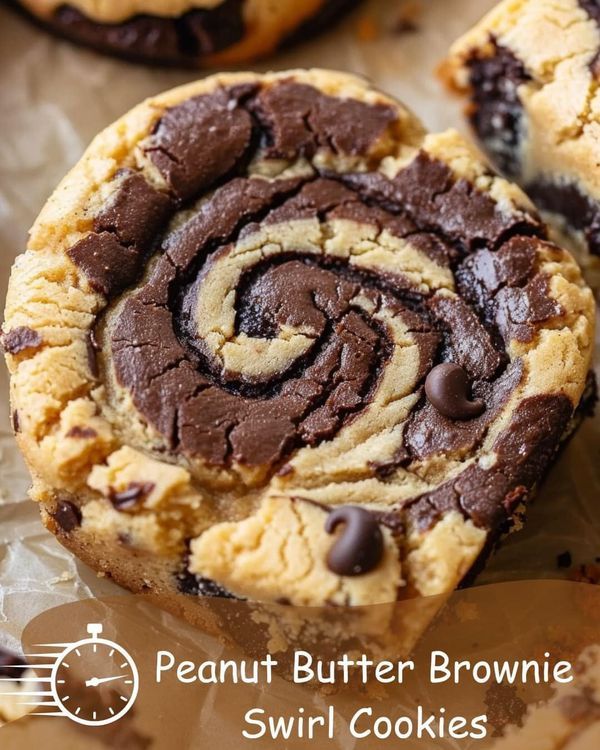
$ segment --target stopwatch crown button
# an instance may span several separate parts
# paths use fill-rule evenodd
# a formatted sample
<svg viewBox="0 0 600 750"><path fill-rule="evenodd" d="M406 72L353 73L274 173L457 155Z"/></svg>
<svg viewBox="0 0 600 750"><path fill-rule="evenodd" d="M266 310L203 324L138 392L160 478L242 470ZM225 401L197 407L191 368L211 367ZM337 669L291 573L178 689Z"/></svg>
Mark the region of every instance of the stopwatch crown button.
<svg viewBox="0 0 600 750"><path fill-rule="evenodd" d="M93 637L97 637L103 632L103 628L102 624L98 623L89 623L87 626L87 632Z"/></svg>

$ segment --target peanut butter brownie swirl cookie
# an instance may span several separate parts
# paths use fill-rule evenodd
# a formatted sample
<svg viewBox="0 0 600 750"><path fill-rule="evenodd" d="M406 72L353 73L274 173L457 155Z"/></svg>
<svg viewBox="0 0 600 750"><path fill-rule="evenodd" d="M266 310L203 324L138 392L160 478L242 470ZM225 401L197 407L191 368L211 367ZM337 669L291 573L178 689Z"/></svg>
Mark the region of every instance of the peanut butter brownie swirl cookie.
<svg viewBox="0 0 600 750"><path fill-rule="evenodd" d="M238 63L267 55L277 48L319 32L332 23L352 6L357 4L357 0L303 0L299 2L286 0L154 0L18 0L18 4L46 27L71 40L104 52L137 61L193 67Z"/></svg>
<svg viewBox="0 0 600 750"><path fill-rule="evenodd" d="M600 101L598 93L600 70L600 1L589 0L505 0L454 45L444 73L452 85L469 97L468 113L472 125L487 153L502 171L519 182L542 211L573 239L583 265L590 269L590 277L596 285L600 279Z"/></svg>
<svg viewBox="0 0 600 750"><path fill-rule="evenodd" d="M404 107L353 76L315 70L266 75L219 75L148 100L98 136L46 205L32 230L28 250L14 264L2 337L12 378L12 407L17 438L34 476L33 491L46 526L82 559L134 591L148 590L167 606L186 594L217 594L299 604L366 604L449 591L461 581L522 505L576 421L590 366L595 302L570 254L545 240L545 229L518 188L490 173L456 132L429 135Z"/></svg>

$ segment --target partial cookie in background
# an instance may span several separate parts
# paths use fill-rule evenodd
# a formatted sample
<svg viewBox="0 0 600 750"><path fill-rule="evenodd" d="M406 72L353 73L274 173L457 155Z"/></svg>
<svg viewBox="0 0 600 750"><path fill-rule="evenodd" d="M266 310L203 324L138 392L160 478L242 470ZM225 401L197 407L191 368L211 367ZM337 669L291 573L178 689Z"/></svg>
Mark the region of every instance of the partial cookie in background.
<svg viewBox="0 0 600 750"><path fill-rule="evenodd" d="M223 0L108 0L101 2L93 0L12 0L47 27L62 36L100 51L131 60L155 64L197 67L235 64L263 57L280 48L318 33L333 23L348 9L358 4L358 0Z"/></svg>
<svg viewBox="0 0 600 750"><path fill-rule="evenodd" d="M600 283L600 98L598 91L600 48L600 4L595 0L507 0L501 3L476 26L453 45L449 59L442 69L443 76L453 87L469 97L468 113L470 121L483 147L498 168L509 177L518 181L538 206L557 227L563 238L567 237L594 286Z"/></svg>
<svg viewBox="0 0 600 750"><path fill-rule="evenodd" d="M145 592L165 607L180 609L197 595L226 596L300 605L365 605L449 592L471 572L518 515L593 397L588 380L593 342L594 300L570 254L546 240L546 231L523 192L489 170L455 131L429 135L405 107L354 76L318 70L214 76L148 100L100 134L46 204L12 273L2 340L11 374L13 424L34 479L33 494L48 528L84 561L136 592Z"/></svg>
<svg viewBox="0 0 600 750"><path fill-rule="evenodd" d="M574 665L574 678L572 683L556 686L554 695L549 701L530 708L520 729L515 727L507 729L504 737L493 744L492 750L594 750L600 747L600 647L596 645L588 648Z"/></svg>
<svg viewBox="0 0 600 750"><path fill-rule="evenodd" d="M35 680L36 676L23 659L5 649L0 646L0 727L4 724L22 717L33 710L31 706L26 704L33 699L28 699L26 693L34 691L36 684Z"/></svg>

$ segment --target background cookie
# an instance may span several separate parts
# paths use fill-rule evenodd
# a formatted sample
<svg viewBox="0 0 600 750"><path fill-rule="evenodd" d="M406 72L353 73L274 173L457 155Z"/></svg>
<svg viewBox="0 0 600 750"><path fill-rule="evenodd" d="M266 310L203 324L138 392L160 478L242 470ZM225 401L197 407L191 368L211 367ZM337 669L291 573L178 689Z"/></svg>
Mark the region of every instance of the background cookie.
<svg viewBox="0 0 600 750"><path fill-rule="evenodd" d="M105 2L90 0L18 0L18 4L49 28L63 36L101 51L138 61L196 67L204 65L229 64L255 59L296 40L320 31L350 7L357 4L356 0L305 0L298 2L287 0L162 0L109 0Z"/></svg>
<svg viewBox="0 0 600 750"><path fill-rule="evenodd" d="M600 5L593 0L505 0L454 45L444 73L452 84L470 98L468 112L472 126L490 157L504 173L520 182L539 207L573 240L580 259L596 286L600 279L600 174L598 167L600 148L600 106L597 93L600 45Z"/></svg>
<svg viewBox="0 0 600 750"><path fill-rule="evenodd" d="M14 428L34 477L33 497L40 502L46 525L85 561L135 591L147 591L167 607L183 594L229 595L300 604L361 604L395 600L398 596L440 593L454 588L504 529L540 478L592 395L586 388L593 338L594 301L569 253L544 240L545 231L522 192L486 169L456 132L428 136L408 110L354 77L322 71L295 71L261 77L250 74L214 76L147 101L100 135L50 199L31 232L29 247L13 268L2 340L10 367Z"/></svg>
<svg viewBox="0 0 600 750"><path fill-rule="evenodd" d="M0 727L7 722L23 717L33 709L28 703L27 693L36 689L37 685L35 672L31 670L23 659L0 646Z"/></svg>

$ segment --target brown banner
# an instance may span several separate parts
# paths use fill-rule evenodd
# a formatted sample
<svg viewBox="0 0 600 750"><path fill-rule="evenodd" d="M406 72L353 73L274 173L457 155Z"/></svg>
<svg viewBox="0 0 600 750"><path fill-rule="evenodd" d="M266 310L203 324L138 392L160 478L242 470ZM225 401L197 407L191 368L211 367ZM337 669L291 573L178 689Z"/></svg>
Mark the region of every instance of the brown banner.
<svg viewBox="0 0 600 750"><path fill-rule="evenodd" d="M522 725L528 704L551 701L546 711L558 713L564 734L600 720L600 714L573 711L573 696L581 679L580 654L600 640L600 588L578 583L541 581L500 584L460 591L445 599L425 599L357 609L303 609L219 599L198 599L194 626L158 610L142 598L124 595L104 600L89 600L54 608L29 623L22 643L39 681L11 682L34 713L0 728L0 748L63 750L71 748L261 748L439 748L451 750L492 747L509 726ZM552 698L556 676L565 681L566 698ZM509 748L533 749L530 738L519 745L518 734Z"/></svg>

